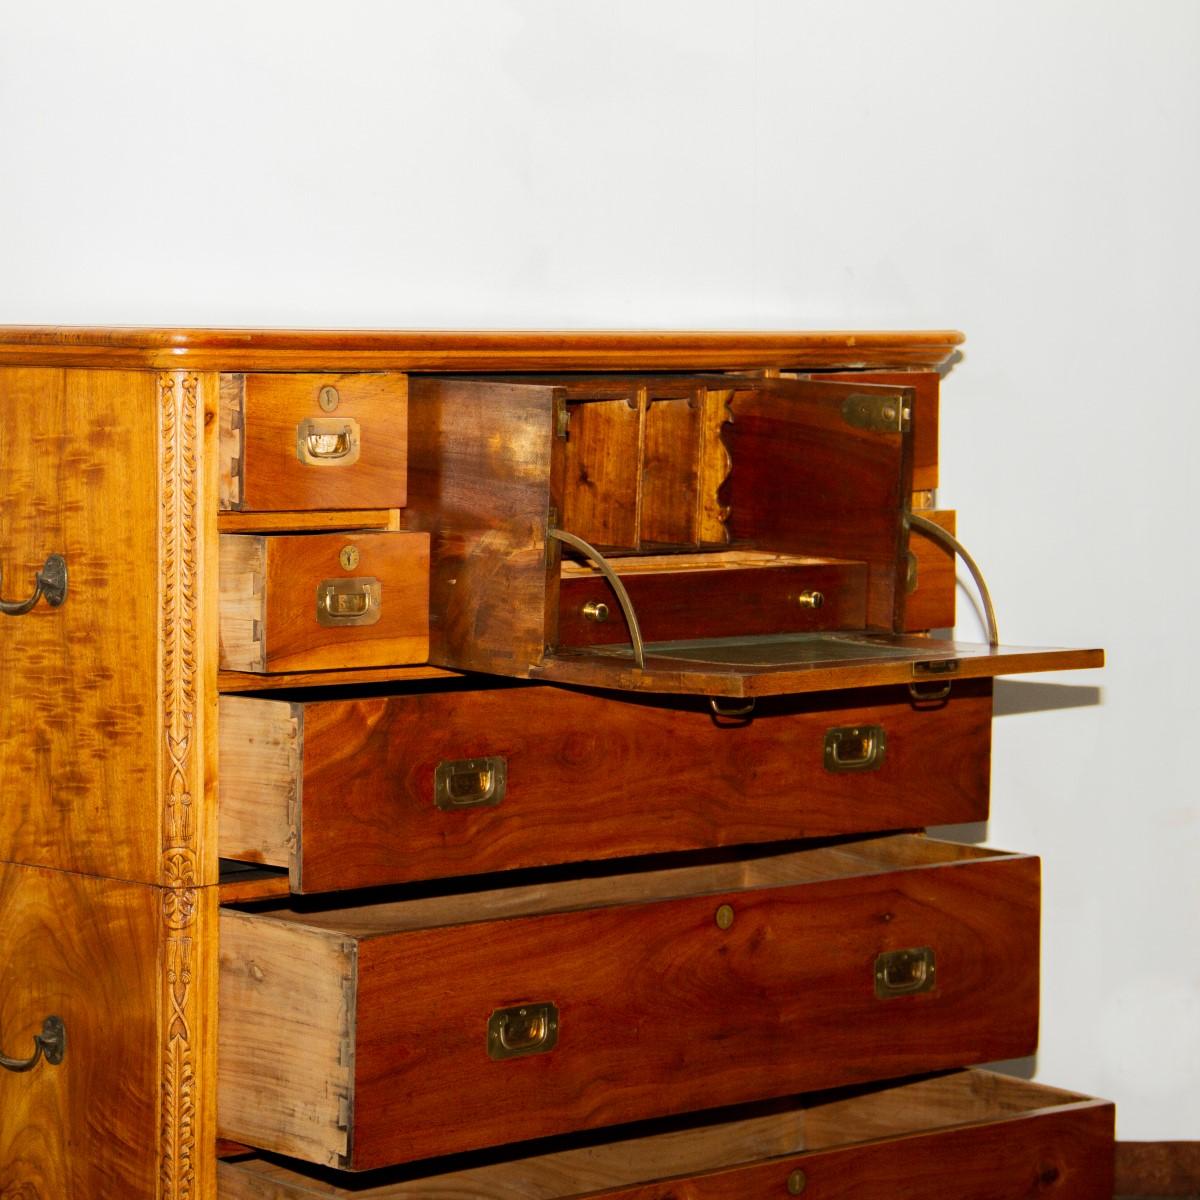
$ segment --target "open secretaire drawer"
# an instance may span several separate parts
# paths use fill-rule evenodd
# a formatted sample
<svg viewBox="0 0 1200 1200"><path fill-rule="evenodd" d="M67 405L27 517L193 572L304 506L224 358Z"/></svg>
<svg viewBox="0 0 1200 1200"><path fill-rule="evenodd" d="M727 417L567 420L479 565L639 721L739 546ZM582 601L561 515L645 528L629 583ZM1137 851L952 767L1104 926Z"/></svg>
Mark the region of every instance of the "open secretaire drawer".
<svg viewBox="0 0 1200 1200"><path fill-rule="evenodd" d="M830 1200L929 1200L1024 1200L1033 1195L1060 1200L1105 1200L1112 1195L1113 1105L986 1071L965 1071L898 1084L816 1095L725 1118L648 1135L637 1127L529 1150L518 1147L504 1154L477 1155L350 1177L276 1158L251 1157L220 1164L218 1191L221 1200L554 1200L604 1197L613 1200L740 1200L805 1194Z"/></svg>
<svg viewBox="0 0 1200 1200"><path fill-rule="evenodd" d="M241 1143L355 1171L629 1121L1023 1055L1037 1044L1039 865L1037 859L900 834L669 870L640 871L351 907L300 899L256 911L222 910L220 932L219 1110L222 1134Z"/></svg>
<svg viewBox="0 0 1200 1200"><path fill-rule="evenodd" d="M411 467L407 527L431 534L431 661L440 666L623 690L742 697L1094 666L1102 663L1101 652L974 646L907 635L906 604L910 588L919 585L910 551L913 389L893 384L689 375L477 379L413 378L410 409ZM939 584L953 589L952 570Z"/></svg>

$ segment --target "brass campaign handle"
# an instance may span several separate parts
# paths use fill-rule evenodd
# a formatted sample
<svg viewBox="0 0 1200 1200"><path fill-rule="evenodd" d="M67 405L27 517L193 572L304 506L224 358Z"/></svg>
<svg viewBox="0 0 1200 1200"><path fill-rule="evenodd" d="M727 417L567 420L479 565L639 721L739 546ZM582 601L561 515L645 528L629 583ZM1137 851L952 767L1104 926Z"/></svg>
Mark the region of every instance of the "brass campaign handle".
<svg viewBox="0 0 1200 1200"><path fill-rule="evenodd" d="M66 599L68 587L68 576L66 560L59 554L51 554L47 558L43 566L35 575L35 591L29 599L22 601L7 601L0 599L0 613L12 616L19 616L30 612L43 597L49 607L60 607Z"/></svg>
<svg viewBox="0 0 1200 1200"><path fill-rule="evenodd" d="M361 446L361 432L357 421L350 419L326 418L309 418L300 422L297 428L297 457L304 465L353 465L359 458Z"/></svg>
<svg viewBox="0 0 1200 1200"><path fill-rule="evenodd" d="M559 1030L559 1010L553 1002L538 1002L493 1011L489 1019L487 1043L489 1057L498 1061L548 1052L556 1046Z"/></svg>
<svg viewBox="0 0 1200 1200"><path fill-rule="evenodd" d="M17 1073L29 1071L44 1057L47 1063L56 1066L62 1062L65 1054L66 1036L65 1024L60 1017L51 1015L44 1019L42 1032L34 1037L35 1049L33 1054L30 1058L23 1060L12 1059L0 1054L0 1068Z"/></svg>

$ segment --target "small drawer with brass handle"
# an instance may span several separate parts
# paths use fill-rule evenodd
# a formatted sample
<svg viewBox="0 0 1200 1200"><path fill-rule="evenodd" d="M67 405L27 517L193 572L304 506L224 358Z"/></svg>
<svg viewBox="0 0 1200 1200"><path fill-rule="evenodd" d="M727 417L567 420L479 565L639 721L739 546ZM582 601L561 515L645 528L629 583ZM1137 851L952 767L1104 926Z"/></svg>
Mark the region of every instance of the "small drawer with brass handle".
<svg viewBox="0 0 1200 1200"><path fill-rule="evenodd" d="M904 687L839 692L828 696L761 698L739 716L716 719L703 698L663 698L656 704L622 702L600 694L541 685L484 684L469 678L389 694L321 699L226 695L219 702L220 856L289 868L293 892L333 891L581 861L986 820L988 813L991 681L961 681L950 699L937 706L913 705ZM385 581L382 598L385 614L393 594Z"/></svg>
<svg viewBox="0 0 1200 1200"><path fill-rule="evenodd" d="M537 882L347 905L281 902L265 911L222 910L218 1094L222 1136L268 1150L354 1171L575 1131L1027 1054L1037 1041L1039 874L1037 859L911 835L894 835L765 856L734 857L703 865ZM910 947L937 947L939 982L931 988L932 963ZM917 998L881 1003L875 987Z"/></svg>
<svg viewBox="0 0 1200 1200"><path fill-rule="evenodd" d="M220 483L221 509L254 512L401 508L407 501L408 376L392 371L341 374L258 373L221 375Z"/></svg>
<svg viewBox="0 0 1200 1200"><path fill-rule="evenodd" d="M267 535L223 534L220 541L220 667L225 670L265 673L401 665L424 662L428 654L428 534L391 531L387 533Z"/></svg>

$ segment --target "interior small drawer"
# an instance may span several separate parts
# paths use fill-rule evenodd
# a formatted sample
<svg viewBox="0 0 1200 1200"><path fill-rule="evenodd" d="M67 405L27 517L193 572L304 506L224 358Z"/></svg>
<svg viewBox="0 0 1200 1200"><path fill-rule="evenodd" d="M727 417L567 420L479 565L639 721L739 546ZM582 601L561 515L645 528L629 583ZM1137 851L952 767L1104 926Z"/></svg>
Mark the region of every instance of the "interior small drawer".
<svg viewBox="0 0 1200 1200"><path fill-rule="evenodd" d="M544 686L440 687L394 695L306 701L225 695L219 712L221 857L289 867L293 892L319 892L575 861L986 820L989 791L991 680L966 681L941 705L915 704L905 688L867 689L822 695L763 699L748 717L721 720L698 698L661 698L658 703Z"/></svg>
<svg viewBox="0 0 1200 1200"><path fill-rule="evenodd" d="M583 1129L1028 1054L1037 1043L1039 868L1037 859L900 835L782 855L734 859L716 864L347 907L307 903L220 914L219 1112L222 1137L324 1164L360 1170Z"/></svg>
<svg viewBox="0 0 1200 1200"><path fill-rule="evenodd" d="M425 1200L435 1197L469 1197L473 1200L579 1200L601 1196L613 1200L738 1200L806 1194L834 1200L862 1200L882 1196L911 1200L1026 1200L1033 1192L1050 1200L1099 1200L1112 1196L1114 1115L1113 1104L1002 1075L973 1069L886 1086L817 1094L765 1112L759 1107L739 1111L737 1118L657 1132L626 1131L623 1138L599 1143L564 1137L534 1156L518 1147L507 1155L469 1156L452 1164L417 1165L348 1178L335 1172L255 1156L219 1165L218 1192L221 1200Z"/></svg>
<svg viewBox="0 0 1200 1200"><path fill-rule="evenodd" d="M422 533L391 532L354 534L220 535L220 669L265 673L398 665L424 662L428 654L429 605L428 600L429 535Z"/></svg>
<svg viewBox="0 0 1200 1200"><path fill-rule="evenodd" d="M338 374L229 374L220 376L220 493L222 510L271 511L404 507L406 500L408 420L408 379L402 372Z"/></svg>

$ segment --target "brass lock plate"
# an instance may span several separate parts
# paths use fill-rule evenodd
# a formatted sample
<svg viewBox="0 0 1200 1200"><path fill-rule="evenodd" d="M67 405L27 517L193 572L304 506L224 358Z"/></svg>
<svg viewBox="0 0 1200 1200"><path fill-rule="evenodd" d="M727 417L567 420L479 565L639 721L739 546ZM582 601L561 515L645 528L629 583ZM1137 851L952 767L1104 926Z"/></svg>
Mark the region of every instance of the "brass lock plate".
<svg viewBox="0 0 1200 1200"><path fill-rule="evenodd" d="M556 1046L559 1030L559 1011L553 1002L536 1002L496 1010L489 1017L487 1031L487 1049L490 1058L499 1061L548 1052Z"/></svg>
<svg viewBox="0 0 1200 1200"><path fill-rule="evenodd" d="M316 596L316 620L323 627L353 627L373 625L382 618L382 584L377 578L371 577L324 579L318 586Z"/></svg>
<svg viewBox="0 0 1200 1200"><path fill-rule="evenodd" d="M885 952L878 955L875 962L875 996L880 999L890 999L927 992L933 989L936 979L936 956L932 947L916 947Z"/></svg>
<svg viewBox="0 0 1200 1200"><path fill-rule="evenodd" d="M502 755L440 762L435 769L434 788L434 803L439 810L447 811L469 808L498 806L504 798L507 785L507 761Z"/></svg>

